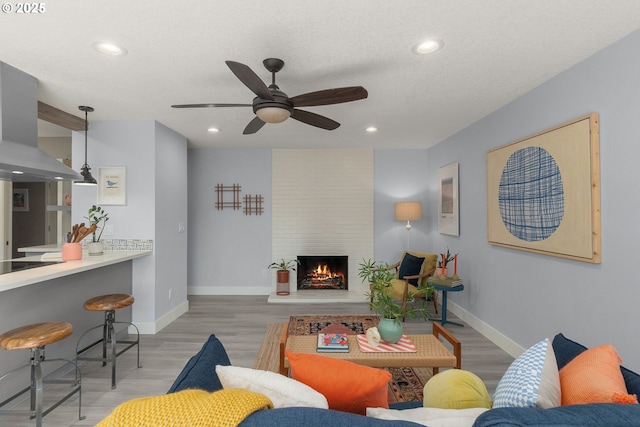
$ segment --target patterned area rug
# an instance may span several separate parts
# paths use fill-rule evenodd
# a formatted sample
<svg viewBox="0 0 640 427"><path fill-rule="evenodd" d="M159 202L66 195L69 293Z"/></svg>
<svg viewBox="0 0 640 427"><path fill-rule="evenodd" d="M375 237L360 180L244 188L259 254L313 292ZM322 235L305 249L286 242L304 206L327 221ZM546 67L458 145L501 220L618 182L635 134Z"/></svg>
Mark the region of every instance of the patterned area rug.
<svg viewBox="0 0 640 427"><path fill-rule="evenodd" d="M356 334L362 334L367 328L378 325L379 317L374 315L342 316L312 315L291 316L289 324L289 335L312 335L322 332L344 332ZM389 384L389 403L423 400L423 389L426 382L432 375L432 370L428 368L408 368L383 368L392 374L392 379ZM279 342L282 324L273 324L268 326L267 331L257 358L253 368L278 371Z"/></svg>

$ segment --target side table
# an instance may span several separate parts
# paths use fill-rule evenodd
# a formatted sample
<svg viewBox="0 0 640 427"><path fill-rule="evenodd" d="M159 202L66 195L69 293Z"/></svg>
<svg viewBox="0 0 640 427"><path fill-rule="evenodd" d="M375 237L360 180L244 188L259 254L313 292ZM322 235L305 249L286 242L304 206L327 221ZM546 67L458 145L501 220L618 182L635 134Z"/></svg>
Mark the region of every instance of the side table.
<svg viewBox="0 0 640 427"><path fill-rule="evenodd" d="M464 290L464 285L458 280L454 280L450 278L442 279L431 277L427 278L427 284L434 287L437 290L442 292L442 302L441 304L442 318L429 318L429 320L440 322L443 326L448 323L462 327L464 326L463 324L447 320L447 296L448 292L458 292Z"/></svg>

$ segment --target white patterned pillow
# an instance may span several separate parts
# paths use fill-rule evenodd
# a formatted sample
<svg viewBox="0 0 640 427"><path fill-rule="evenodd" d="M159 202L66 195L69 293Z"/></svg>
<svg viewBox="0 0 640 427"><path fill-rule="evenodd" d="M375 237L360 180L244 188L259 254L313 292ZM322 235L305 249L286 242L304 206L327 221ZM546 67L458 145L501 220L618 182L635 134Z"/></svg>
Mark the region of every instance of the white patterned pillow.
<svg viewBox="0 0 640 427"><path fill-rule="evenodd" d="M539 342L527 350L512 363L500 381L494 394L493 403L493 408L506 407L536 407L547 408L560 406L561 398L559 376L554 351L548 338Z"/></svg>
<svg viewBox="0 0 640 427"><path fill-rule="evenodd" d="M244 388L267 396L272 402L275 408L279 408L301 406L314 407L324 409L328 409L328 403L325 396L308 386L300 382L277 373L273 372L235 366L228 366L216 365L216 371L221 383L225 389L232 388Z"/></svg>

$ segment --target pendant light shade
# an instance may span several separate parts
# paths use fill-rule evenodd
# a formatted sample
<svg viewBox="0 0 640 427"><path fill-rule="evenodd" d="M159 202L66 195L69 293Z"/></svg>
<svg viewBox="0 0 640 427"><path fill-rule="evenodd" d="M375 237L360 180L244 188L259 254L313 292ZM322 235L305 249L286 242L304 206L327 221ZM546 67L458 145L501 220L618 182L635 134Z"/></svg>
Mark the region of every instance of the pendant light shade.
<svg viewBox="0 0 640 427"><path fill-rule="evenodd" d="M88 112L94 111L93 107L85 106L78 106L80 110L85 112L85 160L80 172L83 177L83 181L75 181L74 184L79 185L97 185L97 182L95 178L93 178L90 171L91 169L87 162L87 146L88 124Z"/></svg>

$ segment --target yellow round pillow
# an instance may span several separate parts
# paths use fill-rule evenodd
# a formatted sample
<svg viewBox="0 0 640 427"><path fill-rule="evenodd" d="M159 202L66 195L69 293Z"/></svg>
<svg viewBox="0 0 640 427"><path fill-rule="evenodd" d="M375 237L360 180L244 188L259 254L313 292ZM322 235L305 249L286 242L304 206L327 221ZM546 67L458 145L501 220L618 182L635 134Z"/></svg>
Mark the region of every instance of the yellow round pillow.
<svg viewBox="0 0 640 427"><path fill-rule="evenodd" d="M423 390L424 394L423 407L429 407L447 409L486 408L492 408L492 401L484 383L478 376L468 371L457 369L450 369L439 373L429 379Z"/></svg>

